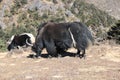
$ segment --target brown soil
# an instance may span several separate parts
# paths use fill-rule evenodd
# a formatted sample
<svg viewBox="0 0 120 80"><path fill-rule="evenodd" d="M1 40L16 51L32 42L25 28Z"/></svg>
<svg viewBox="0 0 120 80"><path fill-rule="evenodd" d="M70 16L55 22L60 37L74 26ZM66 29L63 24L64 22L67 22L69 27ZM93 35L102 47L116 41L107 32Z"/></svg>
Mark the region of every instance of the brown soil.
<svg viewBox="0 0 120 80"><path fill-rule="evenodd" d="M15 53L11 56L8 57L7 52L3 53L0 53L0 80L120 80L120 46L117 45L113 46L106 44L102 44L98 46L96 46L96 45L89 48L86 53L87 53L85 59L81 59L77 57L70 56L70 55L60 58L40 58L38 59L28 58L26 57L33 52L30 51L25 51L25 52L21 54L19 51L20 54ZM70 49L69 52L73 52L74 53L77 52L73 49ZM44 50L43 53L46 53ZM73 54L72 53L68 53L71 54Z"/></svg>

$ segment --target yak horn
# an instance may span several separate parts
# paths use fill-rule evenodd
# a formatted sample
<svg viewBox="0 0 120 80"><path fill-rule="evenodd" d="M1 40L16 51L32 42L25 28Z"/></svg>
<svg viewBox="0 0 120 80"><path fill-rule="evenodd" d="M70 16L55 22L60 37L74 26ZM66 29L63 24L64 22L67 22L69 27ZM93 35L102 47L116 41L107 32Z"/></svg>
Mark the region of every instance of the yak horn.
<svg viewBox="0 0 120 80"><path fill-rule="evenodd" d="M27 41L29 40L27 38L26 43L27 45L32 46L34 45L32 44L31 44Z"/></svg>

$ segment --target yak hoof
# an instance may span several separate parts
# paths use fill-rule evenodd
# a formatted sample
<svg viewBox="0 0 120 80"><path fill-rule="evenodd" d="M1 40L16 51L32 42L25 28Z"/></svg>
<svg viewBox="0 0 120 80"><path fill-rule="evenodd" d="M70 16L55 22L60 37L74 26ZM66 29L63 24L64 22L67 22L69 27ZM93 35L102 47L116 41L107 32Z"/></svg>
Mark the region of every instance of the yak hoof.
<svg viewBox="0 0 120 80"><path fill-rule="evenodd" d="M26 57L28 58L32 58L35 59L36 58L40 58L40 56L32 54L28 54L30 55Z"/></svg>
<svg viewBox="0 0 120 80"><path fill-rule="evenodd" d="M79 57L82 59L83 57L85 60L86 56L85 54L81 54Z"/></svg>

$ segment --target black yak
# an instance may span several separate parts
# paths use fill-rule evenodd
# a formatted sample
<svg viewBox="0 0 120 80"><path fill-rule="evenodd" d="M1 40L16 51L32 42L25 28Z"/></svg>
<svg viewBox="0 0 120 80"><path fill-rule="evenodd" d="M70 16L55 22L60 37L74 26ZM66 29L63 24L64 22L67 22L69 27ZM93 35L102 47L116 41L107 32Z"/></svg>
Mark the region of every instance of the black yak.
<svg viewBox="0 0 120 80"><path fill-rule="evenodd" d="M37 57L41 55L41 50L42 52L43 48L47 48L46 49L49 55L53 56L57 56L58 54L59 53L68 49L72 47L76 48L78 50L77 55L79 55L81 57L85 57L85 50L88 46L90 41L91 42L93 43L94 40L92 36L90 31L89 30L86 26L87 25L80 23L82 22L78 22L64 23L60 23L48 22L38 29L38 32L36 38L35 43L32 47L32 50L37 53L36 55ZM79 53L82 51L82 54Z"/></svg>
<svg viewBox="0 0 120 80"><path fill-rule="evenodd" d="M35 41L35 37L30 33L24 33L17 35L13 35L7 43L8 43L8 48L7 46L8 51L12 51L10 50L13 49L18 48L18 50L20 46L21 47L26 46L24 47L32 46Z"/></svg>

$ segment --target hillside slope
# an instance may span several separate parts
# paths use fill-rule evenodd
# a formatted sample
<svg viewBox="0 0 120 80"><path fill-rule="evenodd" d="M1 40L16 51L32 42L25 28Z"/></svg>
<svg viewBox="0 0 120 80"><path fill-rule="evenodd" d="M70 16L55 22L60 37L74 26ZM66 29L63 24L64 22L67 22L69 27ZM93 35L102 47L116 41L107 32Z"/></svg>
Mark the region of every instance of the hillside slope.
<svg viewBox="0 0 120 80"><path fill-rule="evenodd" d="M5 47L5 45L7 41L13 34L17 34L25 32L29 32L34 34L35 35L36 35L36 31L40 24L51 20L55 22L65 22L80 21L83 23L84 23L89 27L93 34L96 39L102 39L102 40L106 37L106 33L111 26L116 22L116 18L112 17L105 12L99 9L93 5L91 4L86 3L84 0L2 0L2 2L0 2L0 38L1 36L0 43L1 47Z"/></svg>
<svg viewBox="0 0 120 80"><path fill-rule="evenodd" d="M105 11L112 16L113 16L117 19L120 19L120 0L84 0L87 2L91 4L93 4L98 8L104 11Z"/></svg>
<svg viewBox="0 0 120 80"><path fill-rule="evenodd" d="M32 26L37 26L33 23L40 24L41 21L45 21L52 20L60 22L62 21L66 22L71 21L80 21L88 24L88 26L94 24L98 25L96 26L103 25L104 27L108 27L115 21L112 21L112 19L108 14L103 11L100 10L94 6L90 4L85 3L83 0L31 0L13 0L3 0L1 3L0 10L0 14L1 22L3 22L7 27L16 26L20 26L18 25L24 21L25 21L24 18L28 18L30 20L27 20L28 22L33 19L34 19ZM4 27L2 26L1 26L2 28ZM93 2L95 2L94 0ZM12 19L12 23L11 21ZM12 4L9 4L10 3ZM98 19L95 19L96 18ZM107 23L104 23L105 22Z"/></svg>

